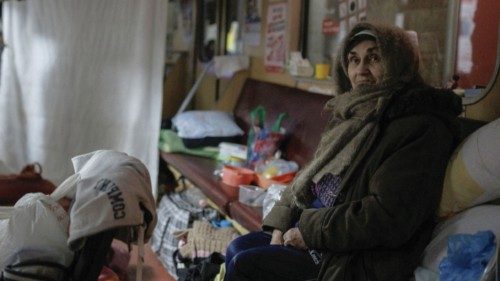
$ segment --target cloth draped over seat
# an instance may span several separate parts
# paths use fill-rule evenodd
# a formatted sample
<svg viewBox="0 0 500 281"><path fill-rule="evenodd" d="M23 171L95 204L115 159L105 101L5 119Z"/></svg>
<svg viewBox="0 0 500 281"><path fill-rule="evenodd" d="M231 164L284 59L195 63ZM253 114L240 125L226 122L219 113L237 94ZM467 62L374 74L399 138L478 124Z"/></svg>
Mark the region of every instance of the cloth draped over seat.
<svg viewBox="0 0 500 281"><path fill-rule="evenodd" d="M58 184L74 171L68 159L76 155L100 149L112 149L125 152L141 160L148 167L155 187L158 167L158 143L161 114L166 25L167 0L138 1L134 0L107 0L69 1L46 0L42 1L8 1L3 4L3 33L6 46L3 51L0 90L0 159L14 171L35 160L43 164L45 177Z"/></svg>

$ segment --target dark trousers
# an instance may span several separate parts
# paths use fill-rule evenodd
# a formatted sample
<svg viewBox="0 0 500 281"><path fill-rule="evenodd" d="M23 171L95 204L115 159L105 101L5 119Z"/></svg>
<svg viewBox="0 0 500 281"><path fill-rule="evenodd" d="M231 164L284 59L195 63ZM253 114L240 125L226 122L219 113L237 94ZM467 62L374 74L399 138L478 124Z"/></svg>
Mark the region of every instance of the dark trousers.
<svg viewBox="0 0 500 281"><path fill-rule="evenodd" d="M315 279L319 271L319 265L316 265L307 251L300 250L290 246L270 245L271 235L263 232L253 232L248 234L241 236L231 242L226 253L226 270L225 281L238 281L251 280L255 281L262 280L282 281L289 280L302 280Z"/></svg>

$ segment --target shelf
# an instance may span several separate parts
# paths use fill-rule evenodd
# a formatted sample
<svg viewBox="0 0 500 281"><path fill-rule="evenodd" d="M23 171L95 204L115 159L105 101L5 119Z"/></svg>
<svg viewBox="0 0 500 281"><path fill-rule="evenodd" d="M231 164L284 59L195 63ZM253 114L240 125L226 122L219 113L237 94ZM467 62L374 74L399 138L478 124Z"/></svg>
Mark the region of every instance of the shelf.
<svg viewBox="0 0 500 281"><path fill-rule="evenodd" d="M320 84L329 85L333 86L333 79L330 77L326 79L316 79L312 77L305 77L291 76L295 81L301 83Z"/></svg>

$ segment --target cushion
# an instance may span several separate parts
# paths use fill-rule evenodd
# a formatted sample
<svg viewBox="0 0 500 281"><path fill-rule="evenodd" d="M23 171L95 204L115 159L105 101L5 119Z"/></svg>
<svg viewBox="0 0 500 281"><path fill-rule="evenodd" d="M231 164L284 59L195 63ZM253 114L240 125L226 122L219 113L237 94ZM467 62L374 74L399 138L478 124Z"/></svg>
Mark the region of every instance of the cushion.
<svg viewBox="0 0 500 281"><path fill-rule="evenodd" d="M456 234L474 234L479 231L490 230L494 233L498 240L500 236L500 225L498 222L498 215L500 212L500 206L496 205L480 205L457 214L451 218L444 221L437 225L434 231L432 240L431 241L426 248L423 255L422 266L423 267L434 272L439 272L439 264L447 254L447 248L448 236Z"/></svg>
<svg viewBox="0 0 500 281"><path fill-rule="evenodd" d="M481 204L495 199L500 198L500 118L483 126L473 133L463 141L455 151L449 161L445 177L442 199L439 208L439 217L447 217L467 208Z"/></svg>
<svg viewBox="0 0 500 281"><path fill-rule="evenodd" d="M172 120L173 127L177 131L178 135L183 141L186 147L216 146L221 142L237 142L244 133L234 121L232 116L228 113L220 111L210 111L192 110L176 115Z"/></svg>

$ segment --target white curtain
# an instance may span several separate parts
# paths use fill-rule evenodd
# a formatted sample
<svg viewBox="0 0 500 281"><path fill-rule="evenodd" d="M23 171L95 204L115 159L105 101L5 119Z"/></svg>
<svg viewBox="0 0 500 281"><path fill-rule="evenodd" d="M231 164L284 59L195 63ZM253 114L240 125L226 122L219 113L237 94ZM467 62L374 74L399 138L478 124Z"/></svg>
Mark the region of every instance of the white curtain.
<svg viewBox="0 0 500 281"><path fill-rule="evenodd" d="M153 186L155 186L158 167L158 153L157 144L161 119L162 91L166 28L167 0L24 0L3 2L3 27L6 46L3 52L0 86L0 159L12 170L18 170L29 162L38 161L43 165L43 176L57 184L73 172L71 157L99 149L110 149L122 151L138 158L145 163L151 174Z"/></svg>

